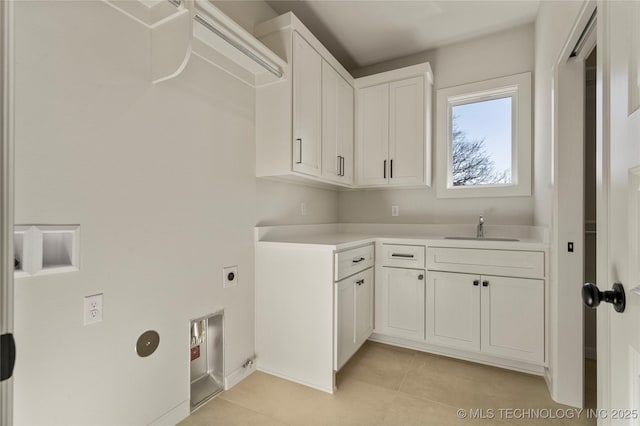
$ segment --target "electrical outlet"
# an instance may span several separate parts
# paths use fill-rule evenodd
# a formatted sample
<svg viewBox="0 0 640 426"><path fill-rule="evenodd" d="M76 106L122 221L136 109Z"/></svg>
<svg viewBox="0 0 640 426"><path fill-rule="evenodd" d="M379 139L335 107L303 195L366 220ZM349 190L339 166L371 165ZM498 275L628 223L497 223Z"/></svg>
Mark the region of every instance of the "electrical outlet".
<svg viewBox="0 0 640 426"><path fill-rule="evenodd" d="M223 286L224 288L237 285L238 283L238 265L234 266L231 266L223 268Z"/></svg>
<svg viewBox="0 0 640 426"><path fill-rule="evenodd" d="M307 206L306 202L302 202L300 205L300 212L302 216L306 216L307 212Z"/></svg>
<svg viewBox="0 0 640 426"><path fill-rule="evenodd" d="M393 217L399 216L399 206L395 205L393 205L391 211L393 213L391 213Z"/></svg>
<svg viewBox="0 0 640 426"><path fill-rule="evenodd" d="M103 294L95 294L97 295L85 296L84 301L84 325L88 325L99 322L103 321Z"/></svg>

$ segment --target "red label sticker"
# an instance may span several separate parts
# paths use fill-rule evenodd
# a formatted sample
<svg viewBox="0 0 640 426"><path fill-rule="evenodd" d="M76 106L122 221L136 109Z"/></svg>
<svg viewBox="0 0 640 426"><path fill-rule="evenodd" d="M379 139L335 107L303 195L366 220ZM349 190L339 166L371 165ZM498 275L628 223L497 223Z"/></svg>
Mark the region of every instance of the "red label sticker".
<svg viewBox="0 0 640 426"><path fill-rule="evenodd" d="M191 349L191 361L192 361L200 357L200 347L199 345L192 348Z"/></svg>

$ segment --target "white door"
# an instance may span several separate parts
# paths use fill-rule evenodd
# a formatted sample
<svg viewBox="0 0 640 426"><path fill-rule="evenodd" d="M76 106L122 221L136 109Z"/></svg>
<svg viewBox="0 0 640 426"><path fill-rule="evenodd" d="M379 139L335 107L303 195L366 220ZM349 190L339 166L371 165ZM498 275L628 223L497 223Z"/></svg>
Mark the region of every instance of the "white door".
<svg viewBox="0 0 640 426"><path fill-rule="evenodd" d="M460 273L436 272L429 272L427 279L427 303L426 313L427 341L434 344L476 351L480 351L480 276Z"/></svg>
<svg viewBox="0 0 640 426"><path fill-rule="evenodd" d="M416 185L424 183L424 171L425 161L424 157L425 137L424 78L421 76L390 83L389 88L389 183L393 185Z"/></svg>
<svg viewBox="0 0 640 426"><path fill-rule="evenodd" d="M388 172L389 168L388 159L389 125L389 84L376 85L358 90L358 134L357 138L358 144L357 148L359 161L358 166L358 185L386 185L388 181Z"/></svg>
<svg viewBox="0 0 640 426"><path fill-rule="evenodd" d="M321 109L322 95L321 91L322 83L322 57L295 31L293 37L293 156L293 171L315 176L321 176Z"/></svg>
<svg viewBox="0 0 640 426"><path fill-rule="evenodd" d="M481 348L482 352L489 354L539 363L544 362L544 280L499 277L482 275L481 280Z"/></svg>
<svg viewBox="0 0 640 426"><path fill-rule="evenodd" d="M13 180L13 133L12 122L13 110L12 65L7 62L11 57L13 46L12 19L13 2L0 2L0 97L4 102L0 103L0 276L0 335L4 336L2 340L2 363L5 367L10 365L5 358L8 354L8 350L12 345L13 321ZM0 426L12 426L13 410L13 379L9 378L0 382ZM3 371L7 376L10 371Z"/></svg>
<svg viewBox="0 0 640 426"><path fill-rule="evenodd" d="M602 149L598 153L599 172L597 176L598 194L598 285L601 291L609 290L614 282L622 283L626 292L626 310L622 313L615 312L609 304L602 303L598 310L597 350L598 354L598 408L640 410L640 295L633 291L640 283L640 208L640 142L640 6L640 2L598 2L598 62L603 66L603 120L599 121L598 132L602 134ZM640 420L636 419L614 420L612 424L640 424ZM611 80L607 92L607 79Z"/></svg>
<svg viewBox="0 0 640 426"><path fill-rule="evenodd" d="M380 324L376 323L376 328L381 333L401 337L420 340L424 340L425 289L424 270L419 270L384 267L381 268L383 276L381 281L382 287L379 293L380 297L378 301L380 310L379 315Z"/></svg>

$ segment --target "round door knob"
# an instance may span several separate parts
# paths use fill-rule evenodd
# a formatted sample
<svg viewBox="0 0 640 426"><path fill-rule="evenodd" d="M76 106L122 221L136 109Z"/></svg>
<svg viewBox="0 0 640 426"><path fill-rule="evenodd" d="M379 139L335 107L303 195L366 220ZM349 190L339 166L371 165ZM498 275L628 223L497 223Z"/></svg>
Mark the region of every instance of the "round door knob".
<svg viewBox="0 0 640 426"><path fill-rule="evenodd" d="M582 288L582 298L585 305L593 309L597 308L602 301L613 304L616 312L624 312L626 305L626 299L623 286L619 283L615 283L612 288L612 290L604 291L605 292L600 291L596 285L592 283L585 283Z"/></svg>

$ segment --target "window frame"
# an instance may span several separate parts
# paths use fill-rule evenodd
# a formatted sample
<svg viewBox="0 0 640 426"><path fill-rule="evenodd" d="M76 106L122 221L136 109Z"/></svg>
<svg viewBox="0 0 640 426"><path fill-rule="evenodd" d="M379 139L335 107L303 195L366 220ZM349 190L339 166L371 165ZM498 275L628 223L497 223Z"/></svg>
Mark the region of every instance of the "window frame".
<svg viewBox="0 0 640 426"><path fill-rule="evenodd" d="M511 197L520 196L531 196L532 168L532 157L531 148L532 144L531 93L531 72L508 76L441 89L437 90L437 198ZM452 155L453 142L452 138L453 122L452 109L457 106L502 98L511 97L512 140L511 151L512 159L511 176L512 182L508 184L494 184L463 186L453 186L452 175L453 160Z"/></svg>

